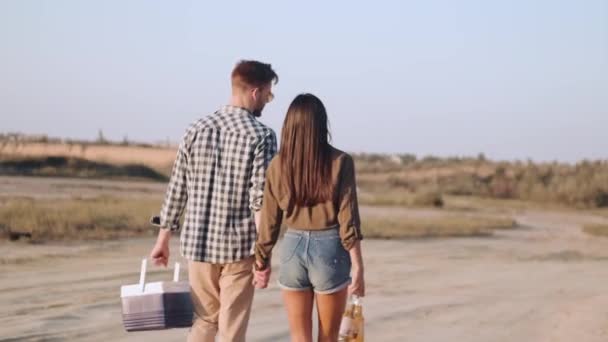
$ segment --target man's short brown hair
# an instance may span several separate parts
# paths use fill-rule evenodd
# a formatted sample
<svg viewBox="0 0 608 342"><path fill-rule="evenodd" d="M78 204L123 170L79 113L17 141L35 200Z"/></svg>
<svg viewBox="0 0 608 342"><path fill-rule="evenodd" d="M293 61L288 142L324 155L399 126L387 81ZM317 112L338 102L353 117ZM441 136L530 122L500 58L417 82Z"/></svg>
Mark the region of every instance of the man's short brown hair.
<svg viewBox="0 0 608 342"><path fill-rule="evenodd" d="M278 83L278 76L272 68L270 64L263 63L258 61L246 60L238 62L234 69L231 76L232 84L240 88L261 88L272 82Z"/></svg>

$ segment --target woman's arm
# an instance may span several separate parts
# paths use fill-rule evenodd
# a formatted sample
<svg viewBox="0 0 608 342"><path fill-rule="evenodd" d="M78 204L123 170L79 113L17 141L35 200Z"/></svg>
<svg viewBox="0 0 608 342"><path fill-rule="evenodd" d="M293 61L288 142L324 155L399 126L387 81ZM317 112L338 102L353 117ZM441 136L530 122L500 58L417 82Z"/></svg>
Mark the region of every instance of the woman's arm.
<svg viewBox="0 0 608 342"><path fill-rule="evenodd" d="M356 295L361 297L365 296L364 266L362 258L361 241L357 240L349 251L350 256L352 264L351 275L352 279L352 283L349 287L349 294Z"/></svg>
<svg viewBox="0 0 608 342"><path fill-rule="evenodd" d="M271 166L268 171L267 174L261 211L255 215L256 221L259 221L257 227L258 231L255 249L256 269L261 270L266 269L269 265L272 250L278 239L282 222L283 212L279 205L275 191L277 180Z"/></svg>
<svg viewBox="0 0 608 342"><path fill-rule="evenodd" d="M362 259L361 244L362 234L361 234L359 210L358 205L356 181L354 162L351 156L346 155L343 161L340 176L341 181L338 220L340 227L340 234L344 248L348 250L350 255L352 266L351 272L352 282L349 288L349 293L364 297L365 292L364 275L364 268Z"/></svg>

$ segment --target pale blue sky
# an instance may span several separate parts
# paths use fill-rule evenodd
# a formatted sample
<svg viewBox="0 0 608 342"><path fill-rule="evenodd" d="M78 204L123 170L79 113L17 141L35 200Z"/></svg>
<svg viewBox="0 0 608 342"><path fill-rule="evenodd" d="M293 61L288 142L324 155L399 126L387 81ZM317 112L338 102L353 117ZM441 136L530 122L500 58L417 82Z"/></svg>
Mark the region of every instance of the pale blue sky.
<svg viewBox="0 0 608 342"><path fill-rule="evenodd" d="M281 77L275 90L276 100L268 106L262 119L279 133L287 105L299 92L311 92L319 96L327 106L336 146L349 151L414 153L418 155L474 155L481 152L494 159L578 160L584 158L608 159L608 1L594 0L548 1L522 0L486 1L454 0L384 1L153 1L149 0L51 1L1 0L0 5L0 132L14 131L93 139L101 128L107 137L118 140L125 136L140 141L179 140L188 123L215 110L229 99L229 74L236 61L245 58L270 62Z"/></svg>

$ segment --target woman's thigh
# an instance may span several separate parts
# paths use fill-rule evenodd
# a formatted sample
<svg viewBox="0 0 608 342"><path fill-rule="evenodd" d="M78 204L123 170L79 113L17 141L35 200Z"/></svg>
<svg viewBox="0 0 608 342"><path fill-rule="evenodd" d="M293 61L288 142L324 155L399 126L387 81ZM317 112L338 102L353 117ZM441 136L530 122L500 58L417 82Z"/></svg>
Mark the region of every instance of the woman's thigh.
<svg viewBox="0 0 608 342"><path fill-rule="evenodd" d="M314 298L312 290L307 289L298 291L292 290L283 290L282 292L289 323L291 336L291 340L294 342L312 342L312 313Z"/></svg>
<svg viewBox="0 0 608 342"><path fill-rule="evenodd" d="M319 332L318 341L337 341L341 320L345 307L348 294L347 293L347 288L328 294L316 294L316 299L319 324Z"/></svg>

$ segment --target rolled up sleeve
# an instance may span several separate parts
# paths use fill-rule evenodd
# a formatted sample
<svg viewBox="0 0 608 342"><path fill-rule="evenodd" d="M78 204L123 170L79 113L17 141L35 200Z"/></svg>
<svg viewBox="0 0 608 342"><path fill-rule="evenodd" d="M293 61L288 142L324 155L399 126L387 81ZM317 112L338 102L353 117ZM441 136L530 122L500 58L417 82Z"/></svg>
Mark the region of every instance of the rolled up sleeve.
<svg viewBox="0 0 608 342"><path fill-rule="evenodd" d="M264 191L264 200L262 205L260 225L255 247L255 255L257 264L261 265L260 269L265 269L268 265L272 250L278 239L282 222L283 215L283 211L280 207L275 188L279 180L274 178L274 173L270 166L266 179Z"/></svg>
<svg viewBox="0 0 608 342"><path fill-rule="evenodd" d="M363 239L361 232L361 225L358 204L356 180L354 162L351 156L346 155L342 163L340 173L340 182L338 222L340 227L340 236L344 247L347 251L354 245L357 240Z"/></svg>
<svg viewBox="0 0 608 342"><path fill-rule="evenodd" d="M152 223L163 228L173 231L178 231L180 228L179 221L187 202L188 197L187 186L187 176L188 152L184 138L178 149L177 155L173 167L169 183L166 192L165 198L159 216L152 219Z"/></svg>

